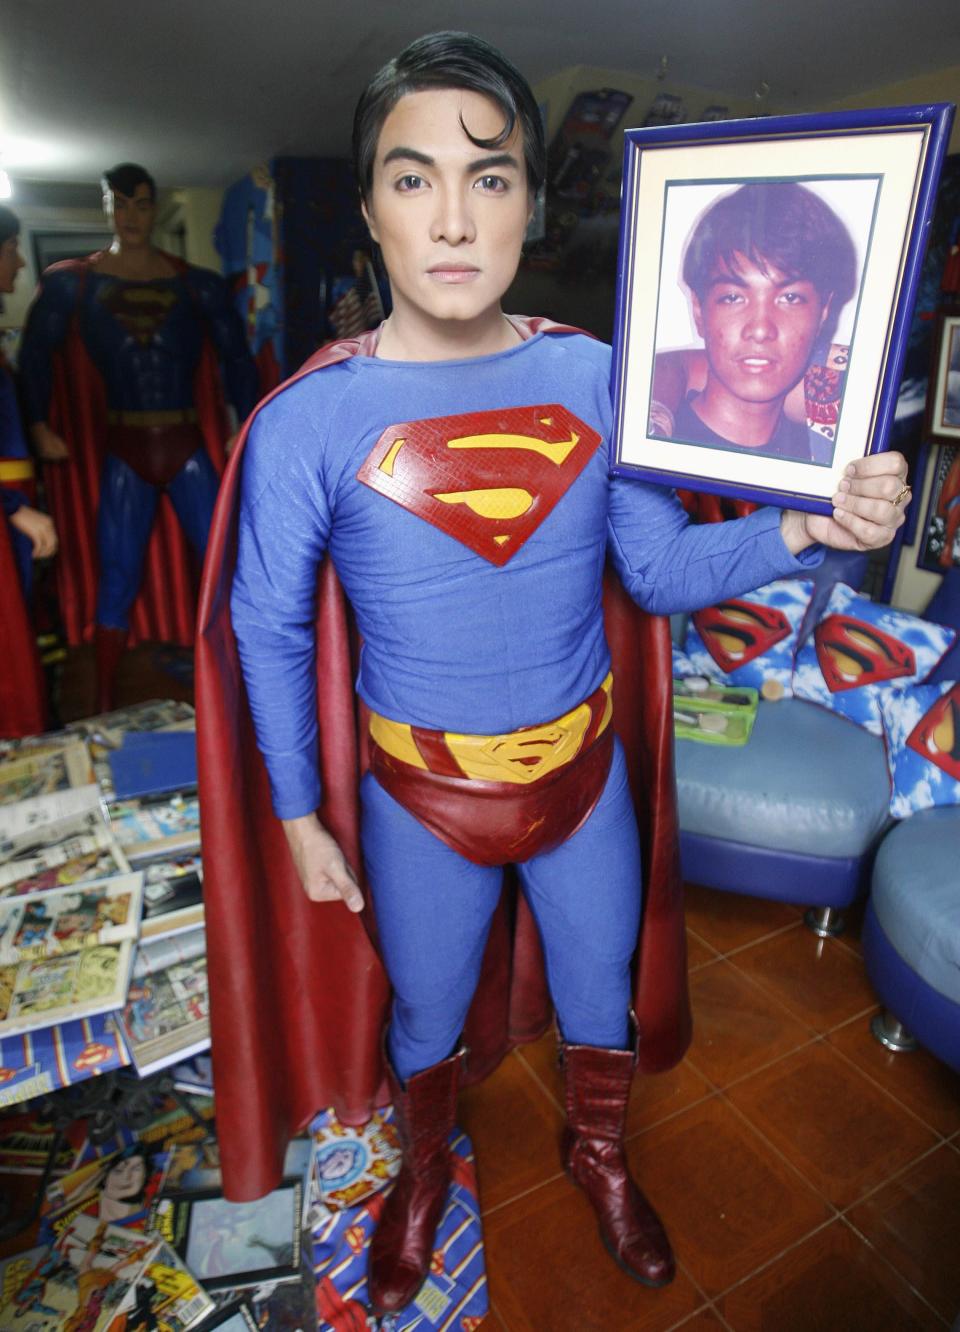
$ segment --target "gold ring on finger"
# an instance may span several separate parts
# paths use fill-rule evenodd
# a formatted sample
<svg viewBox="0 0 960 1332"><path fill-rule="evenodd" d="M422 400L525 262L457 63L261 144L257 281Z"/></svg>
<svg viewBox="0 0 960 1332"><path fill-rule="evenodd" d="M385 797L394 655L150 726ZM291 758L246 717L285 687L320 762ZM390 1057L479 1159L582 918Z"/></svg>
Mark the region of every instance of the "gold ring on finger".
<svg viewBox="0 0 960 1332"><path fill-rule="evenodd" d="M904 482L899 492L892 502L895 507L900 506L904 501L910 492L910 486Z"/></svg>

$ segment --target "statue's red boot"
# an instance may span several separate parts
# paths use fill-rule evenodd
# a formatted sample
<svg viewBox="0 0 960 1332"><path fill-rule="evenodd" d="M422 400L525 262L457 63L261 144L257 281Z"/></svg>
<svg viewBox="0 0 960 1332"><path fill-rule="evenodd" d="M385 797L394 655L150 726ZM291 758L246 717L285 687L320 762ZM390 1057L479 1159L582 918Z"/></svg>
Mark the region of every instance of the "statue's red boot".
<svg viewBox="0 0 960 1332"><path fill-rule="evenodd" d="M388 1075L403 1154L402 1165L371 1242L368 1269L368 1305L377 1316L402 1310L415 1298L427 1275L451 1175L448 1140L454 1126L463 1050L447 1059L410 1077L404 1086L387 1062Z"/></svg>
<svg viewBox="0 0 960 1332"><path fill-rule="evenodd" d="M567 1120L562 1142L563 1168L588 1197L598 1217L601 1240L619 1266L636 1280L653 1288L668 1284L675 1276L675 1259L661 1220L630 1176L624 1152L623 1135L635 1059L633 1052L580 1045L562 1046Z"/></svg>

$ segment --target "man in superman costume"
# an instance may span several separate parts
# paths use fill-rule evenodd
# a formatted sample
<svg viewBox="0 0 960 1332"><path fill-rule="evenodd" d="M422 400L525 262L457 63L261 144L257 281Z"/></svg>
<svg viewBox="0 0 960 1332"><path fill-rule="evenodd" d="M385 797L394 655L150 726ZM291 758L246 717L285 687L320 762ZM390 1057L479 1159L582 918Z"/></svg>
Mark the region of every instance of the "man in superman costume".
<svg viewBox="0 0 960 1332"><path fill-rule="evenodd" d="M20 358L31 430L40 455L56 465L48 471L49 490L63 545L60 591L65 625L71 643L89 637L94 619L99 711L112 707L114 676L126 639L160 499L166 494L189 543L201 559L205 552L227 432L217 385L216 356L220 358L228 396L242 421L258 397L257 373L245 343L242 325L221 277L160 252L150 241L155 212L155 183L142 167L126 163L106 173L103 180L105 207L114 224L115 240L109 251L56 264L46 271L28 317ZM190 642L193 622L188 561L167 505L148 560L148 597L133 620L138 636Z"/></svg>
<svg viewBox="0 0 960 1332"><path fill-rule="evenodd" d="M567 1112L563 1164L595 1208L605 1244L629 1274L652 1286L671 1280L675 1261L658 1216L628 1176L621 1137L634 1066L665 1067L681 1055L690 1031L683 988L670 765L669 644L665 622L649 616L638 629L620 606L604 632L601 580L608 553L628 593L655 612L702 605L818 561L814 543L884 544L899 524L904 459L891 455L858 461L836 499L836 518L763 510L737 522L692 528L671 491L608 477L610 349L573 330L501 313L545 159L538 107L527 83L494 47L462 33L440 33L418 40L376 75L357 107L353 146L366 219L390 277L394 311L378 332L325 349L256 413L220 498L205 576L198 641L198 722L215 1075L225 1188L235 1197L264 1191L276 1180L284 1134L325 1103L349 1120L363 1117L381 1090L377 1047L389 978L393 997L384 1058L406 1158L371 1247L367 1288L377 1315L406 1307L425 1278L449 1176L446 1149L464 1063L481 1072L516 1038L535 1036L546 1021L534 962L539 943L563 1044ZM335 597L333 566L353 607L363 642L357 682L368 767L361 780L358 838L354 790L358 761L347 708L346 628ZM647 892L637 974L632 973L641 916L641 850L628 778L646 806ZM500 904L502 867L512 863L523 891L511 942ZM361 913L360 846L378 949L342 907ZM269 789L276 821L255 807ZM633 710L640 697L652 706L644 724ZM617 740L611 722L611 687L617 695Z"/></svg>

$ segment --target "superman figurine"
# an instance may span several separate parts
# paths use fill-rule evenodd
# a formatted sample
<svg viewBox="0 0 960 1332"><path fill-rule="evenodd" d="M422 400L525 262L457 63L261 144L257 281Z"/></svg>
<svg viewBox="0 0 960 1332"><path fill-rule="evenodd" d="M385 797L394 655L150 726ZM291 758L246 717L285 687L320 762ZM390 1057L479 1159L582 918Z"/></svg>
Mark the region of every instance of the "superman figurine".
<svg viewBox="0 0 960 1332"><path fill-rule="evenodd" d="M156 210L154 181L142 167L124 163L103 176L104 205L115 236L110 250L53 265L44 274L26 323L20 360L33 439L42 458L56 466L47 470L52 500L63 542L61 602L70 641L87 637L94 619L99 711L112 706L115 671L123 649L161 495L168 495L183 533L201 560L204 554L218 486L226 429L216 398L214 353L219 357L228 396L242 421L257 399L257 373L224 281L211 271L190 266L156 248L150 239ZM183 598L184 555L166 531L167 550L152 549L151 588L155 615L140 625L140 634L191 641L192 615L182 605L170 610L170 597ZM90 571L94 526L96 534L96 578Z"/></svg>
<svg viewBox="0 0 960 1332"><path fill-rule="evenodd" d="M354 124L355 165L365 218L390 278L394 310L379 330L323 350L256 412L224 486L205 575L198 643L198 717L209 923L214 1069L225 1186L236 1197L270 1186L263 1145L310 1110L301 1087L356 1116L377 1092L381 977L393 988L383 1054L405 1158L369 1251L368 1295L377 1316L406 1307L425 1280L449 1178L447 1149L461 1077L477 1054L469 1012L476 988L505 1011L532 985L527 937L504 959L498 912L503 866L512 864L536 926L561 1039L567 1114L562 1163L596 1210L602 1240L622 1269L652 1287L671 1281L675 1262L661 1220L627 1173L622 1134L634 1066L651 1035L643 972L658 961L644 952L632 973L641 919L641 848L627 770L637 756L617 736L651 677L651 781L666 770L659 819L669 817L669 691L660 695L654 663L618 656L602 610L601 581L608 556L627 592L665 632L665 613L707 605L819 562L818 543L862 549L887 544L902 520L905 460L891 452L859 460L840 483L831 517L765 508L734 522L692 527L671 489L609 476L611 349L570 328L504 315L500 302L513 277L546 158L540 112L529 85L497 49L463 32L421 37L377 73L359 101ZM369 766L360 783L362 868L340 809L353 779L349 765L327 759L344 719L327 701L342 652L342 629L323 612L331 575L327 555L352 606L363 643L357 679ZM238 794L267 791L289 852L268 820L236 817ZM665 864L646 883L644 933L657 928ZM366 913L366 894L376 920L377 951L346 927L347 912ZM244 749L252 719L265 773ZM682 951L660 973L665 993L683 964Z"/></svg>

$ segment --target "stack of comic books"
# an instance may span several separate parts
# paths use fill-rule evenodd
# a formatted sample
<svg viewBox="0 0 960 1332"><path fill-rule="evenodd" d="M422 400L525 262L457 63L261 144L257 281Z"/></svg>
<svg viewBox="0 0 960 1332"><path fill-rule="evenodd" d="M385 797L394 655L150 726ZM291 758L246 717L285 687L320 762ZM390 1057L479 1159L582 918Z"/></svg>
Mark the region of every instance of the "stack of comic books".
<svg viewBox="0 0 960 1332"><path fill-rule="evenodd" d="M137 1070L143 1077L209 1048L210 1034L205 931L201 927L141 944L138 950L132 979L121 1017L122 1033Z"/></svg>

